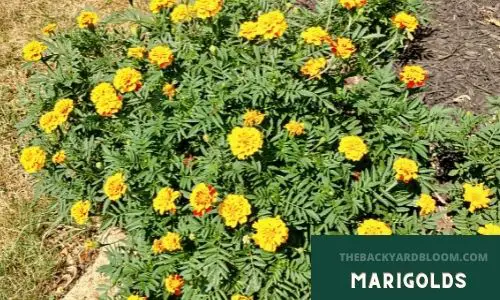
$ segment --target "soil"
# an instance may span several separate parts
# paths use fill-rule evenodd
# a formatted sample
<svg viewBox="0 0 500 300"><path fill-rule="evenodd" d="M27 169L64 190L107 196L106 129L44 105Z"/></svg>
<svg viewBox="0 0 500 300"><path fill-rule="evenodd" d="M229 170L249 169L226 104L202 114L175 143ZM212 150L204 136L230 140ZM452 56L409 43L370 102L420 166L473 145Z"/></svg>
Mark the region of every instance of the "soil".
<svg viewBox="0 0 500 300"><path fill-rule="evenodd" d="M423 65L430 73L430 77L427 90L423 93L424 101L430 105L441 104L460 107L466 110L477 112L486 112L486 99L490 96L500 96L500 1L496 0L446 0L432 1L428 0L427 4L430 12L430 25L418 31L414 41L408 47L403 55L402 63L413 63Z"/></svg>

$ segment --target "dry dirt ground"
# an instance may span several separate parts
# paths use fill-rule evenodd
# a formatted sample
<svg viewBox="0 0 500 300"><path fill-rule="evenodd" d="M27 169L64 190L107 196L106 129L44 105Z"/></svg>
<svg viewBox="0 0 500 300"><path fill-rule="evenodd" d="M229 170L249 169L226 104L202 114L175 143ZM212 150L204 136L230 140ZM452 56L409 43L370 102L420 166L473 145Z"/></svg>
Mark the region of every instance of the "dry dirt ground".
<svg viewBox="0 0 500 300"><path fill-rule="evenodd" d="M500 0L464 0L432 1L428 0L427 4L430 9L430 15L431 25L419 32L414 43L409 47L404 55L407 62L422 64L431 74L428 89L424 94L424 101L430 105L439 104L458 106L470 111L481 112L486 112L485 101L487 97L500 95Z"/></svg>

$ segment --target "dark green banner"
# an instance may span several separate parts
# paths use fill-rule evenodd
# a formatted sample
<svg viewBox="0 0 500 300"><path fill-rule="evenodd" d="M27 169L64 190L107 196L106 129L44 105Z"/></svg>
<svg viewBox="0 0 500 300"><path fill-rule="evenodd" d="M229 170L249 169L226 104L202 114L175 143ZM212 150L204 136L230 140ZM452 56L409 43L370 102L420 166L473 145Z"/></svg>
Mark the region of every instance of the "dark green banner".
<svg viewBox="0 0 500 300"><path fill-rule="evenodd" d="M469 300L488 295L487 299L500 299L500 237L488 236L318 236L312 238L312 276L313 300L347 299L352 300L380 299L389 300L441 300L445 299L462 300Z"/></svg>

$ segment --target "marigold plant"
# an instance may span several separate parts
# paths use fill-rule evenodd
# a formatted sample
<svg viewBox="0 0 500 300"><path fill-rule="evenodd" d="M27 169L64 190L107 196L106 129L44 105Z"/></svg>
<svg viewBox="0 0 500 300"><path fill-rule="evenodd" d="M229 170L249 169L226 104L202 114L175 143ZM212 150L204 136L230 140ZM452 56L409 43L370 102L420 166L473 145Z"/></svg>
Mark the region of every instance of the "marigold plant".
<svg viewBox="0 0 500 300"><path fill-rule="evenodd" d="M17 126L26 144L19 147L19 160L24 170L32 176L39 194L52 199L60 220L82 226L101 224L101 230L117 225L127 232L127 241L111 246L108 265L101 268L118 290L117 298L237 300L259 299L282 300L311 298L311 235L386 235L497 234L500 173L500 123L492 116L468 114L461 110L425 105L418 93L426 89L427 71L395 67L392 63L408 43L412 31L426 22L421 1L318 1L315 11L285 0L265 1L237 0L152 0L146 11L135 8L109 16L99 13L82 12L73 28L61 28L26 45L21 54L29 71L28 83L19 90L22 103L26 103L26 118ZM352 78L361 78L358 84L349 84Z"/></svg>

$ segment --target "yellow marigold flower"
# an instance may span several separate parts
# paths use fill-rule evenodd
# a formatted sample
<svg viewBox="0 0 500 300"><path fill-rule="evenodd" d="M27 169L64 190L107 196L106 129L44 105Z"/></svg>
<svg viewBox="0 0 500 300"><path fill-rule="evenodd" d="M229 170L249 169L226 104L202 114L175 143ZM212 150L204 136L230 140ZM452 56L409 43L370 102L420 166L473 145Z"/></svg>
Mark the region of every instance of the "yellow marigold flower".
<svg viewBox="0 0 500 300"><path fill-rule="evenodd" d="M473 213L476 209L486 208L489 207L490 200L489 197L491 194L491 190L485 187L483 183L477 184L472 185L472 184L467 183L463 185L464 191L463 197L465 202L470 202L469 211Z"/></svg>
<svg viewBox="0 0 500 300"><path fill-rule="evenodd" d="M70 99L64 98L66 99L61 99L57 101L54 107L54 112L58 113L59 114L63 117L63 122L66 121L70 113L73 111L74 107L74 101Z"/></svg>
<svg viewBox="0 0 500 300"><path fill-rule="evenodd" d="M166 8L171 8L176 4L177 0L151 0L149 7L152 13L157 14L161 12L161 10L162 10Z"/></svg>
<svg viewBox="0 0 500 300"><path fill-rule="evenodd" d="M64 116L54 111L51 111L44 114L40 117L39 122L40 127L45 133L49 134L53 132L58 126L62 124L64 120Z"/></svg>
<svg viewBox="0 0 500 300"><path fill-rule="evenodd" d="M368 148L362 138L357 136L346 136L341 138L338 149L339 152L344 153L345 157L350 160L354 161L358 161L362 159L364 155L368 154Z"/></svg>
<svg viewBox="0 0 500 300"><path fill-rule="evenodd" d="M91 100L94 104L96 108L97 113L102 116L108 117L113 115L120 111L122 107L122 98L118 95L116 91L111 84L107 83L101 83L92 90L91 95Z"/></svg>
<svg viewBox="0 0 500 300"><path fill-rule="evenodd" d="M419 24L417 18L405 12L400 12L391 18L393 25L399 29L405 29L409 32L413 32L418 28Z"/></svg>
<svg viewBox="0 0 500 300"><path fill-rule="evenodd" d="M142 297L138 295L132 295L128 296L127 300L147 300L147 298L146 297Z"/></svg>
<svg viewBox="0 0 500 300"><path fill-rule="evenodd" d="M179 296L182 294L182 289L184 285L184 280L182 276L177 274L171 274L164 280L164 284L166 289L169 293L174 295Z"/></svg>
<svg viewBox="0 0 500 300"><path fill-rule="evenodd" d="M115 201L119 200L125 193L127 189L127 186L125 182L124 175L123 173L119 172L109 177L108 177L104 184L103 188L106 195L110 200Z"/></svg>
<svg viewBox="0 0 500 300"><path fill-rule="evenodd" d="M44 51L47 50L47 46L44 44L40 42L36 41L31 41L23 47L22 53L24 60L28 61L29 62L39 61L42 57Z"/></svg>
<svg viewBox="0 0 500 300"><path fill-rule="evenodd" d="M163 94L169 98L170 100L174 97L176 93L176 89L173 83L167 83L163 86L162 90Z"/></svg>
<svg viewBox="0 0 500 300"><path fill-rule="evenodd" d="M99 244L95 241L91 240L87 239L89 240L85 240L84 245L84 250L86 251L90 251L96 249L97 249L98 245Z"/></svg>
<svg viewBox="0 0 500 300"><path fill-rule="evenodd" d="M426 194L422 194L419 199L418 201L417 199L416 205L421 208L420 213L421 216L427 215L433 213L436 209L436 202L430 195Z"/></svg>
<svg viewBox="0 0 500 300"><path fill-rule="evenodd" d="M215 188L209 184L201 183L196 185L193 189L189 200L195 216L202 216L208 212L212 209L212 205L216 202L218 194Z"/></svg>
<svg viewBox="0 0 500 300"><path fill-rule="evenodd" d="M92 29L96 26L99 21L99 19L96 13L88 11L84 11L80 13L80 14L77 18L77 22L79 27L82 28L87 28Z"/></svg>
<svg viewBox="0 0 500 300"><path fill-rule="evenodd" d="M243 116L243 122L244 126L249 127L257 125L260 125L263 121L266 115L256 110L247 110L245 114Z"/></svg>
<svg viewBox="0 0 500 300"><path fill-rule="evenodd" d="M404 66L402 70L399 75L400 75L400 80L405 83L408 88L416 88L424 86L429 76L427 71L420 66L416 65L406 65L408 66Z"/></svg>
<svg viewBox="0 0 500 300"><path fill-rule="evenodd" d="M302 32L301 35L302 39L308 44L312 44L318 46L319 46L324 42L330 38L328 32L322 28L318 26L319 27L311 27Z"/></svg>
<svg viewBox="0 0 500 300"><path fill-rule="evenodd" d="M165 45L166 46L157 46L152 49L149 53L148 57L150 61L150 62L158 66L163 69L166 68L172 64L174 60L174 56L172 51L169 47Z"/></svg>
<svg viewBox="0 0 500 300"><path fill-rule="evenodd" d="M113 84L114 86L119 92L124 93L128 92L137 91L142 87L142 76L140 72L134 69L129 67L118 69L115 76L114 75Z"/></svg>
<svg viewBox="0 0 500 300"><path fill-rule="evenodd" d="M299 136L304 134L305 132L305 124L301 122L293 121L291 121L284 126L284 127L288 132L290 136Z"/></svg>
<svg viewBox="0 0 500 300"><path fill-rule="evenodd" d="M41 147L37 146L28 147L23 149L20 157L20 161L23 167L27 173L36 173L44 167L46 159L46 153Z"/></svg>
<svg viewBox="0 0 500 300"><path fill-rule="evenodd" d="M368 0L339 0L339 2L343 7L347 9L360 8L366 5L367 1Z"/></svg>
<svg viewBox="0 0 500 300"><path fill-rule="evenodd" d="M88 219L88 216L91 205L90 201L85 201L81 200L74 203L71 208L71 216L78 225L82 225L86 223Z"/></svg>
<svg viewBox="0 0 500 300"><path fill-rule="evenodd" d="M357 234L360 235L391 235L392 233L392 229L386 224L384 222L373 219L367 219L362 222L359 226L357 230Z"/></svg>
<svg viewBox="0 0 500 300"><path fill-rule="evenodd" d="M54 34L57 28L57 24L55 23L50 23L43 27L41 31L43 35L48 36Z"/></svg>
<svg viewBox="0 0 500 300"><path fill-rule="evenodd" d="M479 234L484 235L500 235L500 227L499 225L491 224L487 224L483 227L481 227L477 230Z"/></svg>
<svg viewBox="0 0 500 300"><path fill-rule="evenodd" d="M251 296L245 296L240 294L236 294L231 296L231 300L253 300L253 297Z"/></svg>
<svg viewBox="0 0 500 300"><path fill-rule="evenodd" d="M230 148L233 154L239 159L245 159L250 156L251 156L261 149L263 145L263 134L258 129L251 127L235 127L227 137Z"/></svg>
<svg viewBox="0 0 500 300"><path fill-rule="evenodd" d="M213 17L220 12L223 6L224 1L222 0L196 0L193 6L195 6L193 8L196 13L197 18L206 19L210 17Z"/></svg>
<svg viewBox="0 0 500 300"><path fill-rule="evenodd" d="M397 158L393 165L393 169L396 173L396 178L398 181L402 181L405 183L407 183L414 179L418 179L418 170L419 170L418 166L416 162L410 159L406 158Z"/></svg>
<svg viewBox="0 0 500 300"><path fill-rule="evenodd" d="M153 242L152 248L152 252L155 254L159 254L163 252L164 251L163 248L161 239L155 239Z"/></svg>
<svg viewBox="0 0 500 300"><path fill-rule="evenodd" d="M247 199L244 196L240 195L229 194L219 206L219 215L225 220L225 225L229 227L234 228L239 224L243 224L247 222L247 216L251 214L251 206Z"/></svg>
<svg viewBox="0 0 500 300"><path fill-rule="evenodd" d="M181 196L181 192L175 191L169 187L165 187L160 190L157 195L153 200L153 209L161 215L163 215L168 212L172 213L172 214L176 212L176 208L175 201Z"/></svg>
<svg viewBox="0 0 500 300"><path fill-rule="evenodd" d="M173 252L178 250L182 250L181 242L181 238L179 234L173 232L169 232L161 238L161 246L164 251Z"/></svg>
<svg viewBox="0 0 500 300"><path fill-rule="evenodd" d="M284 14L280 11L276 10L259 16L257 21L258 25L258 35L264 36L262 37L267 40L281 37L284 33L288 27Z"/></svg>
<svg viewBox="0 0 500 300"><path fill-rule="evenodd" d="M258 29L258 22L248 21L243 23L242 23L240 27L239 36L240 37L246 38L248 40L252 40L256 38L259 34Z"/></svg>
<svg viewBox="0 0 500 300"><path fill-rule="evenodd" d="M127 57L138 59L142 59L145 57L146 49L147 48L143 47L139 46L140 47L134 47L128 48L127 55Z"/></svg>
<svg viewBox="0 0 500 300"><path fill-rule="evenodd" d="M286 242L288 238L288 229L285 223L281 219L279 215L275 217L266 217L262 218L255 222L252 226L256 231L256 232L252 237L255 243L261 248L266 251L271 252L275 252L279 246Z"/></svg>
<svg viewBox="0 0 500 300"><path fill-rule="evenodd" d="M196 14L195 8L191 5L182 4L178 4L173 10L170 16L171 19L173 23L177 24L191 21L192 19Z"/></svg>
<svg viewBox="0 0 500 300"><path fill-rule="evenodd" d="M334 54L339 57L346 59L351 58L352 54L356 52L356 48L351 40L347 38L340 37L335 40L331 41L331 49Z"/></svg>
<svg viewBox="0 0 500 300"><path fill-rule="evenodd" d="M52 157L52 162L55 164L60 164L64 163L65 159L66 159L66 155L64 150L58 150Z"/></svg>
<svg viewBox="0 0 500 300"><path fill-rule="evenodd" d="M301 68L301 73L306 76L308 76L311 78L321 78L321 71L326 67L327 63L327 62L326 58L322 57L318 58L312 58L307 61Z"/></svg>

